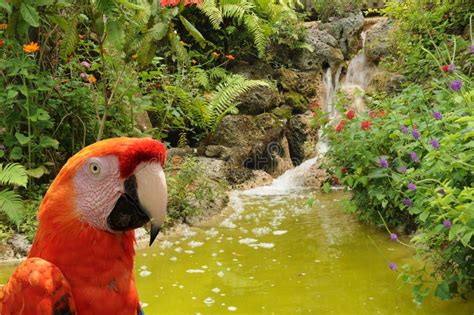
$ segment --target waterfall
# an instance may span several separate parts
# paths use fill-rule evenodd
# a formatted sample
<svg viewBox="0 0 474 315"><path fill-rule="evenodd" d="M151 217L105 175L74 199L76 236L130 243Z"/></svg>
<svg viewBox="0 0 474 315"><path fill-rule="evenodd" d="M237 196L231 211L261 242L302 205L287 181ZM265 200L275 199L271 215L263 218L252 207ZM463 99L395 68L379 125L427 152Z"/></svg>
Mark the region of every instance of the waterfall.
<svg viewBox="0 0 474 315"><path fill-rule="evenodd" d="M361 32L362 44L362 50L350 61L345 79L340 87L340 78L343 66L339 64L335 70L331 67L326 70L323 76L324 94L322 101L322 110L327 113L329 120L325 127L333 125L341 117L336 108L336 95L337 91L342 90L347 96L354 97L351 106L357 111L361 111L366 110L362 93L367 86L374 68L367 60L365 53L365 32ZM310 171L310 168L314 165L325 155L329 148L329 140L326 134L323 133L323 127L318 132L319 140L315 148L316 156L289 170L279 177L273 180L272 184L268 186L259 187L245 191L244 194L251 195L280 195L287 194L294 190L304 188L305 174Z"/></svg>

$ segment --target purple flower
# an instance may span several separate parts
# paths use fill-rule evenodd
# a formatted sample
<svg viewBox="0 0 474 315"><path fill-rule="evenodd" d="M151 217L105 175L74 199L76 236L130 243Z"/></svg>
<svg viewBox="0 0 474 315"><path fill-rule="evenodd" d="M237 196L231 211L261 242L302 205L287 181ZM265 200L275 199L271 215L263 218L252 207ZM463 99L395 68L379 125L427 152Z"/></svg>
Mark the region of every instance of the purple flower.
<svg viewBox="0 0 474 315"><path fill-rule="evenodd" d="M444 220L443 222L443 226L447 229L451 228L452 224L451 221L447 220Z"/></svg>
<svg viewBox="0 0 474 315"><path fill-rule="evenodd" d="M80 63L82 64L80 65L82 65L88 69L91 67L90 63L86 62L88 61L84 61Z"/></svg>
<svg viewBox="0 0 474 315"><path fill-rule="evenodd" d="M379 163L381 168L388 168L388 161L386 159L380 158Z"/></svg>
<svg viewBox="0 0 474 315"><path fill-rule="evenodd" d="M459 89L460 91L463 85L461 80L459 79L457 79L453 81L449 84L450 89L455 92L459 91Z"/></svg>
<svg viewBox="0 0 474 315"><path fill-rule="evenodd" d="M410 156L413 162L418 163L420 162L419 157L418 159L417 155L415 151L412 151L410 154Z"/></svg>
<svg viewBox="0 0 474 315"><path fill-rule="evenodd" d="M403 198L403 203L408 207L414 206L413 205L413 204L411 200L407 198Z"/></svg>
<svg viewBox="0 0 474 315"><path fill-rule="evenodd" d="M474 44L470 46L470 50L473 55L474 53Z"/></svg>
<svg viewBox="0 0 474 315"><path fill-rule="evenodd" d="M443 117L441 113L439 112L433 112L432 114L433 118L437 120L441 120Z"/></svg>
<svg viewBox="0 0 474 315"><path fill-rule="evenodd" d="M408 185L408 189L411 191L415 191L416 189L416 185L412 182L411 181Z"/></svg>
<svg viewBox="0 0 474 315"><path fill-rule="evenodd" d="M390 239L393 241L397 241L398 239L398 235L395 233L390 233Z"/></svg>
<svg viewBox="0 0 474 315"><path fill-rule="evenodd" d="M406 173L407 169L407 166L403 165L401 167L400 165L399 171L402 173Z"/></svg>
<svg viewBox="0 0 474 315"><path fill-rule="evenodd" d="M435 150L438 150L439 148L439 141L437 139L433 138L431 138L430 143Z"/></svg>
<svg viewBox="0 0 474 315"><path fill-rule="evenodd" d="M446 196L446 191L443 189L441 189L437 191L437 193L444 196L445 194Z"/></svg>
<svg viewBox="0 0 474 315"><path fill-rule="evenodd" d="M80 73L80 77L84 79L87 79L88 77L86 73Z"/></svg>
<svg viewBox="0 0 474 315"><path fill-rule="evenodd" d="M396 264L392 262L388 262L390 263L388 264L390 269L395 271L396 269L397 271L397 267L398 268Z"/></svg>
<svg viewBox="0 0 474 315"><path fill-rule="evenodd" d="M404 125L402 125L401 124L400 129L401 132L406 134L408 132L408 128Z"/></svg>
<svg viewBox="0 0 474 315"><path fill-rule="evenodd" d="M413 128L412 131L412 135L415 140L418 140L420 138L420 134L418 130L415 128Z"/></svg>

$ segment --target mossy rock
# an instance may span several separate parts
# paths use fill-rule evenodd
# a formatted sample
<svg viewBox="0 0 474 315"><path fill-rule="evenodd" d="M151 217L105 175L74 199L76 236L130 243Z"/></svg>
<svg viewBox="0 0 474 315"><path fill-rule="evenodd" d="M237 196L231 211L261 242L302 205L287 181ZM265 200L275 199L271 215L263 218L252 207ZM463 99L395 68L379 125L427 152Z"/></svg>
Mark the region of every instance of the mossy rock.
<svg viewBox="0 0 474 315"><path fill-rule="evenodd" d="M278 107L273 110L272 113L273 114L277 117L281 119L285 119L287 120L291 118L292 116L292 109L291 107L287 105L283 105L283 106Z"/></svg>
<svg viewBox="0 0 474 315"><path fill-rule="evenodd" d="M309 108L308 101L303 95L297 92L292 91L284 93L284 104L291 107L293 113L303 113Z"/></svg>

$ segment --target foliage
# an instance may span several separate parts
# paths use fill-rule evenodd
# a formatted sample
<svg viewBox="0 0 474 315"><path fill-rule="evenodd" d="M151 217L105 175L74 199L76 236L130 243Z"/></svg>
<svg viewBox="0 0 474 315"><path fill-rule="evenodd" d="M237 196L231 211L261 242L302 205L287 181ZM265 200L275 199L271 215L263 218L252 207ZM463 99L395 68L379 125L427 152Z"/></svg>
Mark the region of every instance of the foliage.
<svg viewBox="0 0 474 315"><path fill-rule="evenodd" d="M360 11L363 5L367 1L361 0L313 0L314 5L315 9L318 14L319 18L324 22L328 22L330 17L345 17L349 13L356 11Z"/></svg>
<svg viewBox="0 0 474 315"><path fill-rule="evenodd" d="M437 69L433 68L427 52L424 48L433 51L437 50L443 53L437 58L447 61L457 56L459 51L467 50L466 43L462 43L457 47L453 46L455 42L451 38L452 34L461 36L469 25L469 20L472 13L472 4L467 1L450 1L422 0L420 1L388 1L386 7L382 12L395 21L394 30L391 34L392 46L396 47L393 54L385 60L386 66L395 71L400 71L410 80L417 82L423 82L427 79L436 75ZM466 62L460 62L464 67L472 67Z"/></svg>
<svg viewBox="0 0 474 315"><path fill-rule="evenodd" d="M225 193L222 188L222 184L211 182L207 177L203 176L203 166L196 158L188 157L183 161L178 170L168 170L173 175L168 177L168 216L173 220L180 220L185 221L193 216L203 213L203 210L210 206L219 194Z"/></svg>
<svg viewBox="0 0 474 315"><path fill-rule="evenodd" d="M369 99L372 109L369 113L357 112L354 119L348 112L346 120L335 129L329 128L332 146L329 152L335 174L341 182L352 189L353 195L351 211L356 212L362 219L379 224L386 224L392 228L400 225L408 232L417 231L412 241L426 264L423 268L417 270L409 266L404 266L401 279L414 285L413 294L416 301L420 302L431 291L433 281L436 286L434 294L443 300L468 293L474 289L474 275L472 267L474 254L474 149L474 83L471 77L462 72L464 62L474 62L474 54L464 45L457 46L466 47L441 68L445 61L434 56L444 56L449 53L441 50L432 52L424 48L429 59L423 61L430 64L430 72L436 71L436 76L424 85L412 85L405 88L402 93L394 97L375 96ZM462 44L462 39L452 39ZM456 65L449 69L448 64Z"/></svg>
<svg viewBox="0 0 474 315"><path fill-rule="evenodd" d="M0 188L3 190L0 190L0 214L5 214L11 222L18 226L22 219L23 203L19 194L13 190L5 187L8 186L17 186L26 187L28 179L26 170L21 164L11 163L4 166L0 163Z"/></svg>

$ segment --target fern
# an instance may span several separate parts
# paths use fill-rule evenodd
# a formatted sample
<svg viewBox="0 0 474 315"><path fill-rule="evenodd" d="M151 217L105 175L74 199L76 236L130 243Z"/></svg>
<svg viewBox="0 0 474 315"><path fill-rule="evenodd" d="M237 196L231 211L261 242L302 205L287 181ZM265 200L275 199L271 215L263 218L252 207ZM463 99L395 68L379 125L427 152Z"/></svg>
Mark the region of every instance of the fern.
<svg viewBox="0 0 474 315"><path fill-rule="evenodd" d="M269 39L264 33L263 28L261 24L261 19L254 15L246 15L244 19L244 23L254 38L254 43L260 57L264 56Z"/></svg>
<svg viewBox="0 0 474 315"><path fill-rule="evenodd" d="M200 9L202 13L207 16L212 26L215 30L219 30L221 25L223 21L222 13L216 5L215 0L205 0L200 4L198 5L199 11Z"/></svg>
<svg viewBox="0 0 474 315"><path fill-rule="evenodd" d="M201 68L199 68L193 67L191 70L191 75L193 75L193 81L199 85L201 87L205 89L208 89L210 84L208 75L206 71Z"/></svg>
<svg viewBox="0 0 474 315"><path fill-rule="evenodd" d="M64 33L60 48L60 57L64 60L73 52L74 52L76 46L79 38L78 34L77 25L77 16L74 16L70 22L64 25L66 28L64 29Z"/></svg>
<svg viewBox="0 0 474 315"><path fill-rule="evenodd" d="M14 191L10 189L5 189L0 192L0 212L5 213L8 219L12 222L18 226L21 222L23 217L22 209L23 211L23 203L19 194ZM22 165L14 163L10 163L4 167L0 163L0 185L13 185L25 187L28 179L26 169Z"/></svg>
<svg viewBox="0 0 474 315"><path fill-rule="evenodd" d="M13 223L18 226L22 222L23 214L23 203L19 195L15 192L11 190L6 189L1 191L0 192L0 211L6 214L8 219Z"/></svg>
<svg viewBox="0 0 474 315"><path fill-rule="evenodd" d="M25 187L27 183L28 179L26 169L22 165L15 163L10 163L4 167L0 163L0 185L13 185Z"/></svg>
<svg viewBox="0 0 474 315"><path fill-rule="evenodd" d="M171 44L171 48L178 62L178 65L182 67L186 65L189 65L189 56L187 51L180 39L179 35L173 32L169 32L169 39Z"/></svg>
<svg viewBox="0 0 474 315"><path fill-rule="evenodd" d="M226 80L217 86L216 91L211 95L211 99L207 107L207 111L205 119L205 124L210 131L213 131L222 118L227 114L232 113L237 113L238 97L256 87L261 86L270 87L267 82L260 80L249 80L245 77L240 75L229 75Z"/></svg>
<svg viewBox="0 0 474 315"><path fill-rule="evenodd" d="M216 67L208 71L209 75L209 77L213 80L220 80L225 79L229 76L228 75L225 69L220 67Z"/></svg>

